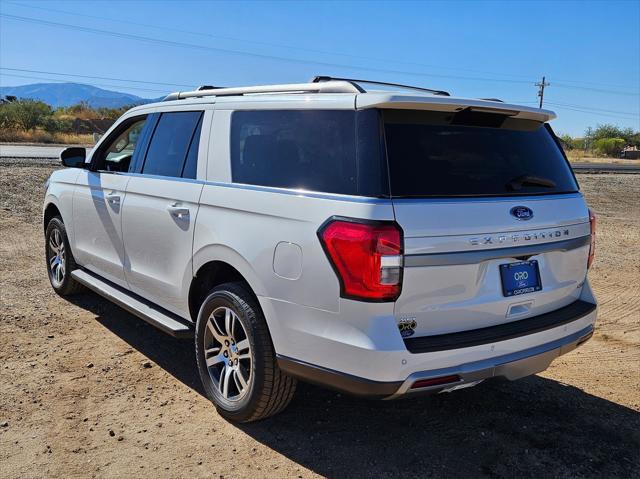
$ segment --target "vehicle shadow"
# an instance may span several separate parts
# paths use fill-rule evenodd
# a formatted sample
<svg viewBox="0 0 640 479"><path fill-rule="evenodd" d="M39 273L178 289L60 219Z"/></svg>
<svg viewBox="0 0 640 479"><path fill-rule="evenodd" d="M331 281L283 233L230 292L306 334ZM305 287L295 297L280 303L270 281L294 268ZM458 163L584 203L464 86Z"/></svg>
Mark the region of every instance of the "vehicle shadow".
<svg viewBox="0 0 640 479"><path fill-rule="evenodd" d="M65 298L69 301L79 307L91 312L96 316L96 320L105 327L177 379L203 396L205 395L196 367L193 339L178 339L170 336L159 330L114 304L94 293L89 292Z"/></svg>
<svg viewBox="0 0 640 479"><path fill-rule="evenodd" d="M514 382L489 381L476 387L445 394L392 401L373 401L352 397L301 383L294 399L284 412L270 419L236 427L256 440L313 472L328 477L393 477L397 476L482 477L640 477L640 412L589 394L575 387L537 376ZM73 298L74 303L95 313L100 323L182 382L200 394L204 394L196 371L192 341L171 338L102 298L89 294Z"/></svg>

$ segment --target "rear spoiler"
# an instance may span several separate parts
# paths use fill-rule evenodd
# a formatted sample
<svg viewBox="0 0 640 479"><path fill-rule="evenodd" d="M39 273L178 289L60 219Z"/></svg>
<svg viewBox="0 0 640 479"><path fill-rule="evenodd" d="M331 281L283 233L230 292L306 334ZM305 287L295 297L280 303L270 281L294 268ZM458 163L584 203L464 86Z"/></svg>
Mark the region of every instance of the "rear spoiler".
<svg viewBox="0 0 640 479"><path fill-rule="evenodd" d="M401 109L443 111L457 112L467 108L476 111L504 114L513 118L547 122L554 119L556 115L553 111L487 100L444 97L440 96L415 95L415 96L381 92L377 93L357 94L356 99L356 109L378 108L383 109Z"/></svg>

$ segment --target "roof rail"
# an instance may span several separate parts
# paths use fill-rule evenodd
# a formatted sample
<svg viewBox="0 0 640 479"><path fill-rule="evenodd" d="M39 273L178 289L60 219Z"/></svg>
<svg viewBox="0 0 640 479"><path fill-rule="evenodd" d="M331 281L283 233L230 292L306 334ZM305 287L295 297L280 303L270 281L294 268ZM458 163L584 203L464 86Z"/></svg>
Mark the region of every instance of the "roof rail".
<svg viewBox="0 0 640 479"><path fill-rule="evenodd" d="M341 78L328 76L315 76L310 82L315 83L334 81L342 81L350 83L362 93L367 91L357 84L362 83L377 85L391 86L420 91L428 92L435 95L450 96L449 92L441 90L437 90L413 86L394 83L360 79Z"/></svg>
<svg viewBox="0 0 640 479"><path fill-rule="evenodd" d="M201 87L197 90L193 91L172 93L165 97L163 101L210 96L235 96L257 94L292 93L360 93L365 91L350 82L341 80L333 81L292 84L272 85L222 88L205 86L206 88Z"/></svg>

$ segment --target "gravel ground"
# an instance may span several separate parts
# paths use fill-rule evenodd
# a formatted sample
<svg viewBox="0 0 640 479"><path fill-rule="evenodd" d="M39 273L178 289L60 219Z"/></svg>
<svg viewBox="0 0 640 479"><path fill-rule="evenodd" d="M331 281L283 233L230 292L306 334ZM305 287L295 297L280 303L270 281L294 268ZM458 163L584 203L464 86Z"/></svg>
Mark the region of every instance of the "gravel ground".
<svg viewBox="0 0 640 479"><path fill-rule="evenodd" d="M67 301L53 294L46 278L40 217L43 183L54 166L0 161L0 478L57 477L359 477L432 476L443 477L640 477L640 274L640 181L636 175L578 175L582 187L599 220L597 259L590 276L601 306L596 335L586 345L556 361L546 373L512 383L490 382L446 395L387 402L361 400L303 384L289 408L281 415L259 423L237 426L222 420L203 395L195 367L192 342L172 339L90 292Z"/></svg>

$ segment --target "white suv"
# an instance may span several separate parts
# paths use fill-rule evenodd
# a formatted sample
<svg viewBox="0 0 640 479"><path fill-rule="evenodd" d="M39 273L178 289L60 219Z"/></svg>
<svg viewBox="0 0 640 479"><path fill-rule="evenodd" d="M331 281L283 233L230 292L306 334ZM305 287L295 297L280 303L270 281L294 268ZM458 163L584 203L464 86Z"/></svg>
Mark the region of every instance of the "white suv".
<svg viewBox="0 0 640 479"><path fill-rule="evenodd" d="M84 149L69 148L60 155L66 168L51 174L43 207L47 264L52 287L63 296L87 287L178 338L194 334L198 368L207 394L224 416L235 421L252 421L280 412L292 398L297 378L359 395L388 399L416 393L453 391L496 376L513 380L545 370L554 359L586 341L593 333L597 305L586 276L594 254L595 224L560 145L547 123L554 113L490 100L455 98L445 92L385 84L374 91L362 87L376 82L318 77L309 83L240 88L203 87L193 92L172 94L163 102L136 107L122 116L88 155Z"/></svg>

